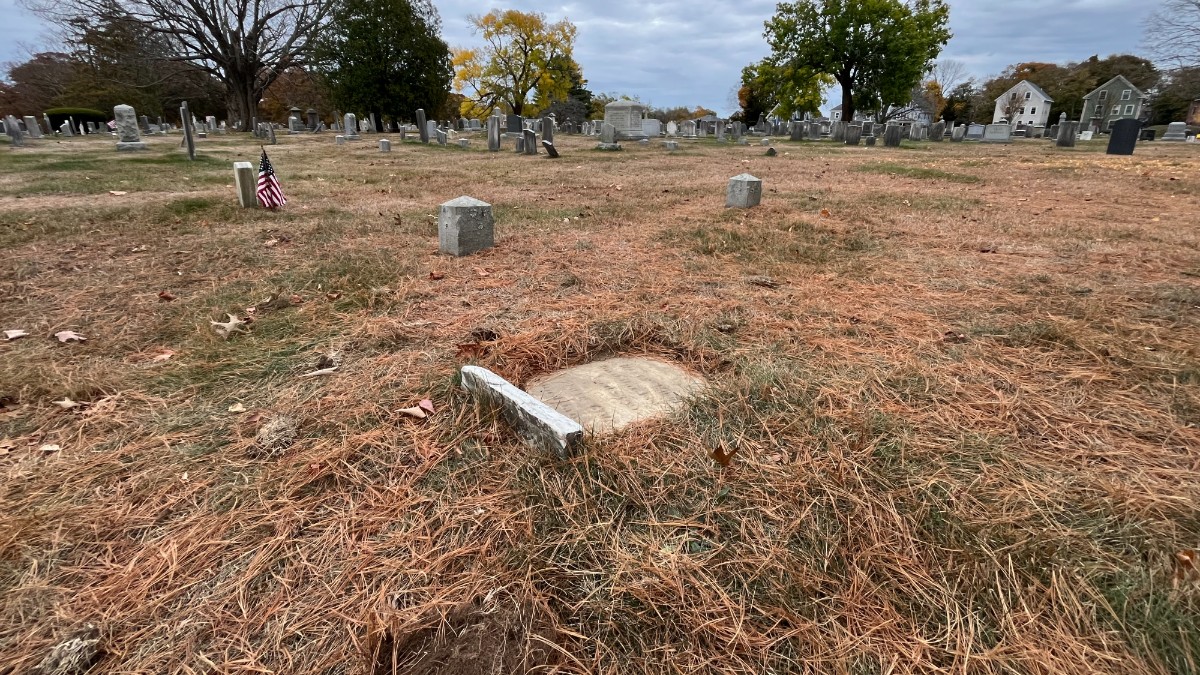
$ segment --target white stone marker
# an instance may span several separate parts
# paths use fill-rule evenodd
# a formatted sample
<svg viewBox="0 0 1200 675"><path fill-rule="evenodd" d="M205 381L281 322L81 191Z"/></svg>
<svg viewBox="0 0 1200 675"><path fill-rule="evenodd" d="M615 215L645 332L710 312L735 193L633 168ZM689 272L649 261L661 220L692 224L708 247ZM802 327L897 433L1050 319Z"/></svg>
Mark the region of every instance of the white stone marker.
<svg viewBox="0 0 1200 675"><path fill-rule="evenodd" d="M583 429L578 423L559 413L541 401L518 388L489 370L475 366L462 366L461 377L464 388L489 407L498 409L505 421L515 428L526 442L534 447L551 451L560 458L567 459L582 445Z"/></svg>
<svg viewBox="0 0 1200 675"><path fill-rule="evenodd" d="M126 105L116 105L113 110L115 123L118 135L117 150L121 151L146 149L146 144L141 142L137 116L133 107Z"/></svg>
<svg viewBox="0 0 1200 675"><path fill-rule="evenodd" d="M335 138L335 145L344 145L346 140L344 136L342 135L336 135Z"/></svg>
<svg viewBox="0 0 1200 675"><path fill-rule="evenodd" d="M257 182L253 165L249 162L242 161L233 163L235 183L238 195L239 205L243 208L258 208L257 191Z"/></svg>
<svg viewBox="0 0 1200 675"><path fill-rule="evenodd" d="M390 140L386 139L379 139L379 151L385 153L390 152L391 148Z"/></svg>
<svg viewBox="0 0 1200 675"><path fill-rule="evenodd" d="M762 192L762 180L747 173L743 173L730 179L727 188L726 208L750 208L760 204Z"/></svg>
<svg viewBox="0 0 1200 675"><path fill-rule="evenodd" d="M494 220L490 204L467 196L463 196L440 205L438 225L439 237L439 249L441 253L457 256L467 255L490 248L494 245Z"/></svg>

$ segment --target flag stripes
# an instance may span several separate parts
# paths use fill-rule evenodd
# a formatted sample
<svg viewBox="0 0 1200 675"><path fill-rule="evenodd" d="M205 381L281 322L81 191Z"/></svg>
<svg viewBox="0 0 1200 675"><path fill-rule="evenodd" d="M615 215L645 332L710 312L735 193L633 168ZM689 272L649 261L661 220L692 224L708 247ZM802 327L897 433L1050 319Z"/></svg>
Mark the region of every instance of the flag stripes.
<svg viewBox="0 0 1200 675"><path fill-rule="evenodd" d="M257 195L259 203L265 208L272 209L284 205L287 201L284 196L272 165L264 149L260 158L259 175L257 187Z"/></svg>

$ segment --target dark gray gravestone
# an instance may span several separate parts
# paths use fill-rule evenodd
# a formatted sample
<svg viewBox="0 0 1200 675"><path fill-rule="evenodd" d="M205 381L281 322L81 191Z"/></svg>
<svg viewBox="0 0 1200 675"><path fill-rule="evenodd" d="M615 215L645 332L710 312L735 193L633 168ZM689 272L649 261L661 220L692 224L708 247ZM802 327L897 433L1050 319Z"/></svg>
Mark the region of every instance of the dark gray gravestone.
<svg viewBox="0 0 1200 675"><path fill-rule="evenodd" d="M1056 137L1056 146L1066 148L1074 147L1076 141L1078 122L1070 121L1060 123L1058 133Z"/></svg>
<svg viewBox="0 0 1200 675"><path fill-rule="evenodd" d="M543 140L542 145L546 150L550 159L552 159L560 157L552 141L547 140Z"/></svg>
<svg viewBox="0 0 1200 675"><path fill-rule="evenodd" d="M548 141L552 144L554 141L554 122L552 118L548 117L544 117L541 121L541 132L543 140Z"/></svg>
<svg viewBox="0 0 1200 675"><path fill-rule="evenodd" d="M902 130L900 126L895 124L889 124L885 127L884 136L884 145L887 147L899 147L901 143Z"/></svg>
<svg viewBox="0 0 1200 675"><path fill-rule="evenodd" d="M417 129L422 143L429 143L430 139L425 111L422 109L417 109L415 114Z"/></svg>
<svg viewBox="0 0 1200 675"><path fill-rule="evenodd" d="M1135 119L1122 119L1112 123L1106 155L1132 155L1134 151L1142 125L1140 121Z"/></svg>
<svg viewBox="0 0 1200 675"><path fill-rule="evenodd" d="M1142 140L1151 141L1155 140L1156 130L1147 128L1143 128L1140 132L1138 140Z"/></svg>
<svg viewBox="0 0 1200 675"><path fill-rule="evenodd" d="M519 134L523 132L523 121L520 115L511 114L506 116L506 132Z"/></svg>

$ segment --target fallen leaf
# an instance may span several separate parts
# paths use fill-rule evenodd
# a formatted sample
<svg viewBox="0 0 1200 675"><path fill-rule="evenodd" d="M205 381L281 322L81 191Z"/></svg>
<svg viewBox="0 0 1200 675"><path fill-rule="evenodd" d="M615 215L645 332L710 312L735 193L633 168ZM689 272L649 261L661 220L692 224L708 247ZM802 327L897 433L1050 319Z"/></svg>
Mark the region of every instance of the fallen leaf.
<svg viewBox="0 0 1200 675"><path fill-rule="evenodd" d="M16 329L18 330L5 330L4 332L6 340L10 341L25 337L28 335L28 331Z"/></svg>
<svg viewBox="0 0 1200 675"><path fill-rule="evenodd" d="M73 341L77 341L79 342L86 341L87 338L74 332L74 331L67 330L55 333L54 337L62 343L65 343Z"/></svg>
<svg viewBox="0 0 1200 675"><path fill-rule="evenodd" d="M233 413L241 413L246 412L246 408L241 402L237 402L227 408L227 411Z"/></svg>
<svg viewBox="0 0 1200 675"><path fill-rule="evenodd" d="M113 196L120 196L125 195L128 193L125 191L109 190L109 194Z"/></svg>
<svg viewBox="0 0 1200 675"><path fill-rule="evenodd" d="M148 245L142 245L135 247L130 250L131 253L135 253L148 251L149 248Z"/></svg>
<svg viewBox="0 0 1200 675"><path fill-rule="evenodd" d="M56 452L61 450L61 446L57 444L44 444L40 446L39 450L43 452L49 453Z"/></svg>
<svg viewBox="0 0 1200 675"><path fill-rule="evenodd" d="M279 240L274 238L268 240L263 243L264 247L271 248L275 246L279 243Z"/></svg>
<svg viewBox="0 0 1200 675"><path fill-rule="evenodd" d="M440 272L430 271L429 274L429 280L441 280L444 278L444 274Z"/></svg>
<svg viewBox="0 0 1200 675"><path fill-rule="evenodd" d="M158 298L163 302L168 302L172 301L177 298L167 290L163 290L158 293Z"/></svg>
<svg viewBox="0 0 1200 675"><path fill-rule="evenodd" d="M427 417L426 412L420 407L415 406L413 407L400 409L396 412L419 419L423 419Z"/></svg>
<svg viewBox="0 0 1200 675"><path fill-rule="evenodd" d="M332 292L324 294L328 301L334 301L338 300L341 296L341 292Z"/></svg>
<svg viewBox="0 0 1200 675"><path fill-rule="evenodd" d="M426 411L431 414L434 413L434 407L432 401L429 399L423 399L418 403L418 407Z"/></svg>
<svg viewBox="0 0 1200 675"><path fill-rule="evenodd" d="M222 338L227 339L235 332L247 332L244 327L247 322L233 315L227 313L227 322L222 322L210 321L210 324L216 332L222 336Z"/></svg>
<svg viewBox="0 0 1200 675"><path fill-rule="evenodd" d="M302 304L305 300L303 297L297 294L292 294L289 298L291 304L295 305Z"/></svg>
<svg viewBox="0 0 1200 675"><path fill-rule="evenodd" d="M1175 572L1173 580L1174 586L1178 587L1180 582L1189 581L1200 581L1200 550L1192 549L1176 552L1174 560L1175 564Z"/></svg>
<svg viewBox="0 0 1200 675"><path fill-rule="evenodd" d="M81 406L81 403L72 400L68 397L65 397L64 399L52 402L64 410L69 410Z"/></svg>
<svg viewBox="0 0 1200 675"><path fill-rule="evenodd" d="M165 350L151 358L151 362L163 362L168 360L174 356L175 352L171 350Z"/></svg>
<svg viewBox="0 0 1200 675"><path fill-rule="evenodd" d="M490 276L490 273L486 269L477 267L473 269L479 277L484 277Z"/></svg>
<svg viewBox="0 0 1200 675"><path fill-rule="evenodd" d="M827 217L825 218L831 217L831 213L829 209L827 208L822 208L820 211L819 215L822 217Z"/></svg>

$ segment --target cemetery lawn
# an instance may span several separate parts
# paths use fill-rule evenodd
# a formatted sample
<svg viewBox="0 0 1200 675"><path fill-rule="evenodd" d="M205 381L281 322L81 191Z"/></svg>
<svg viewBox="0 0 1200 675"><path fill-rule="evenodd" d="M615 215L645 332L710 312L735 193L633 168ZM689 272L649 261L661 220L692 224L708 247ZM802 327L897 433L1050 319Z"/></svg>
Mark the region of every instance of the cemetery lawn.
<svg viewBox="0 0 1200 675"><path fill-rule="evenodd" d="M181 159L176 138L149 137L146 153L117 153L110 138L50 140L0 154L0 328L29 334L0 344L0 673L30 673L55 646L95 625L100 652L91 673L1193 673L1200 667L1200 227L1200 156L1195 145L1142 143L1133 157L1106 157L1101 140L1064 151L1037 140L1002 146L922 142L895 149L778 142L774 159L761 148L682 141L678 153L630 144L619 154L593 151L594 140L559 135L559 161L500 153L394 142L392 154L376 153L373 135L339 148L328 135L283 137L268 149L290 203L281 212L237 209L231 162L258 158L249 136L202 139L195 163ZM457 368L477 363L522 386L537 374L610 356L646 354L676 362L706 377L710 386L674 417L589 441L582 456L566 462L528 448L456 386ZM460 260L437 255L437 205L463 194L495 205L497 247ZM745 171L765 181L761 207L724 210L725 181ZM249 331L222 339L209 323L253 308ZM400 412L425 398L436 411L423 421ZM87 341L61 343L51 336L69 329Z"/></svg>

